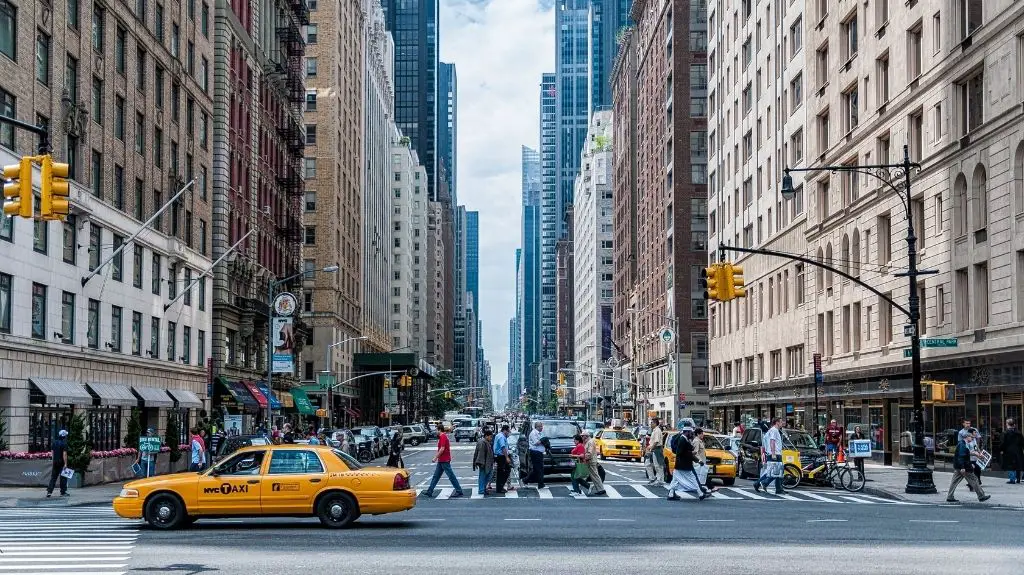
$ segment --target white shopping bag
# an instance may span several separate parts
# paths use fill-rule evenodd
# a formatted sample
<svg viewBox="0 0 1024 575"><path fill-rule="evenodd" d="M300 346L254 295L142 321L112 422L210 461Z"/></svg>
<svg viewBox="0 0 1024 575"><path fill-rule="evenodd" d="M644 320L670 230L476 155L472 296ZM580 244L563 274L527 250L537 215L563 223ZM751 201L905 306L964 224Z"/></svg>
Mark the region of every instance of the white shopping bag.
<svg viewBox="0 0 1024 575"><path fill-rule="evenodd" d="M61 471L60 476L70 480L71 479L73 478L74 474L75 473L73 469L69 468L65 468Z"/></svg>

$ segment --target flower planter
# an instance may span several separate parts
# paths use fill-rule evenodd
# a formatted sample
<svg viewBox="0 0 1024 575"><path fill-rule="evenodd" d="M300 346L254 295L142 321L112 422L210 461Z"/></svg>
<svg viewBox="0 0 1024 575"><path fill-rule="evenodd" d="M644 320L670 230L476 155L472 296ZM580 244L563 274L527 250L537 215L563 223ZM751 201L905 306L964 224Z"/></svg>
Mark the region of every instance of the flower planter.
<svg viewBox="0 0 1024 575"><path fill-rule="evenodd" d="M4 452L0 459L0 487L46 487L49 483L52 467L51 457L49 453L31 454ZM134 449L119 449L105 452L94 452L87 471L84 475L77 473L69 482L69 487L75 487L125 481L136 478L132 469L137 453ZM165 474L186 471L188 467L187 452L183 451L180 460L172 464L169 460L169 450L165 448L156 457L156 474Z"/></svg>

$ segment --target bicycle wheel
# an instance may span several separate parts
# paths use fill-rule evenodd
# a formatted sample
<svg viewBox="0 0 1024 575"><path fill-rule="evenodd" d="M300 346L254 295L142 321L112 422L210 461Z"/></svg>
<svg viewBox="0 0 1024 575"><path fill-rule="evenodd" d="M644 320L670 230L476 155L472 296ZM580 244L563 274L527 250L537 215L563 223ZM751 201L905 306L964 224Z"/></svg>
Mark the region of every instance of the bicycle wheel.
<svg viewBox="0 0 1024 575"><path fill-rule="evenodd" d="M843 488L851 492L858 492L864 489L866 481L864 474L858 468L848 468L843 471L841 476Z"/></svg>
<svg viewBox="0 0 1024 575"><path fill-rule="evenodd" d="M790 464L786 464L784 468L784 473L782 479L782 484L785 489L791 489L798 486L802 478L802 471L796 465Z"/></svg>

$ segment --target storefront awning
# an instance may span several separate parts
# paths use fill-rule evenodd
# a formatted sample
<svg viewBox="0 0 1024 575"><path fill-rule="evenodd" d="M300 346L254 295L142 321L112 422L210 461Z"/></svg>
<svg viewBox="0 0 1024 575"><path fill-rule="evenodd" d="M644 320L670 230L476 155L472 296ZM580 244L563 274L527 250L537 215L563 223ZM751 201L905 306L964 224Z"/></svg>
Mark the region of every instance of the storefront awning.
<svg viewBox="0 0 1024 575"><path fill-rule="evenodd" d="M308 396L304 390L300 388L292 388L290 393L294 399L295 406L301 415L315 415L315 410L310 401Z"/></svg>
<svg viewBox="0 0 1024 575"><path fill-rule="evenodd" d="M138 406L138 398L131 391L128 386L116 384L102 383L90 383L85 384L99 398L99 405L112 406L122 406L131 407Z"/></svg>
<svg viewBox="0 0 1024 575"><path fill-rule="evenodd" d="M75 405L89 406L95 402L83 384L72 381L33 377L28 380L44 397L44 403L50 404Z"/></svg>
<svg viewBox="0 0 1024 575"><path fill-rule="evenodd" d="M233 381L218 377L217 381L221 387L227 394L220 397L221 403L234 403L244 410L252 412L258 411L260 405L245 386L239 381Z"/></svg>
<svg viewBox="0 0 1024 575"><path fill-rule="evenodd" d="M282 406L278 399L271 391L265 382L260 382L256 384L260 391L267 400L270 409L275 410L280 410Z"/></svg>
<svg viewBox="0 0 1024 575"><path fill-rule="evenodd" d="M171 395L179 408L203 409L203 402L196 394L188 390L178 389L169 389L168 391Z"/></svg>
<svg viewBox="0 0 1024 575"><path fill-rule="evenodd" d="M133 386L132 390L142 399L144 407L149 408L170 408L174 406L173 400L166 390L157 388L142 386Z"/></svg>
<svg viewBox="0 0 1024 575"><path fill-rule="evenodd" d="M268 405L268 401L256 384L257 383L247 380L243 380L242 383L253 399L255 399L261 409L267 409Z"/></svg>

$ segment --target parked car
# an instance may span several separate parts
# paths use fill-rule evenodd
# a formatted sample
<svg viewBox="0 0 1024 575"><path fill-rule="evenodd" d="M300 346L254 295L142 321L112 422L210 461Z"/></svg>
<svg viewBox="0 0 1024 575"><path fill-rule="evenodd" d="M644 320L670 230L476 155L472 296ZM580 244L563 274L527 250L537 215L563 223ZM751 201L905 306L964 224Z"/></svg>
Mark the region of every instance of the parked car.
<svg viewBox="0 0 1024 575"><path fill-rule="evenodd" d="M403 442L411 445L416 446L427 441L427 433L421 425L413 424L415 425L403 426L402 428L403 438Z"/></svg>
<svg viewBox="0 0 1024 575"><path fill-rule="evenodd" d="M378 428L374 426L369 426L365 427L355 428L351 430L353 434L360 436L370 441L370 452L373 458L379 457L387 451L386 443L383 432Z"/></svg>

